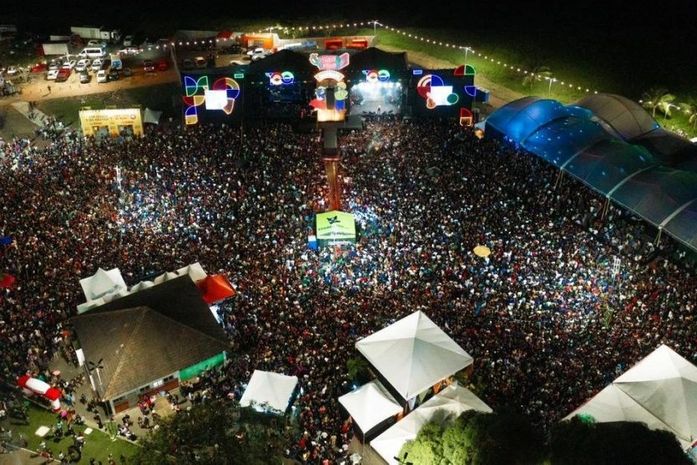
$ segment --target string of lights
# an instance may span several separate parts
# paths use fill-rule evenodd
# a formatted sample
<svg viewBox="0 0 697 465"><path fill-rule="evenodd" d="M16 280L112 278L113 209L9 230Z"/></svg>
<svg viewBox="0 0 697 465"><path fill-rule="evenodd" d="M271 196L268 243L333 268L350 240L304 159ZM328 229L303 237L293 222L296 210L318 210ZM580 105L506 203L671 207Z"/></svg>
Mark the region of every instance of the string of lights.
<svg viewBox="0 0 697 465"><path fill-rule="evenodd" d="M423 42L448 49L462 50L466 54L471 53L489 63L501 66L505 69L524 75L528 75L535 79L549 81L550 89L554 82L564 87L581 92L598 94L597 90L593 90L573 83L560 80L555 77L533 72L512 64L507 63L486 54L469 46L460 45L453 43L445 42L414 34L405 31L382 23L377 20L370 20L350 23L338 23L323 25L293 26L270 26L262 30L257 30L256 34L260 34L265 32L269 33L275 30L280 30L285 33L309 31L320 31L337 29L366 27L373 26L374 30L379 27L414 40ZM173 41L168 44L149 46L148 50L161 49L165 50L170 46L212 45L214 43L226 42L235 39L227 37L214 39L186 41Z"/></svg>

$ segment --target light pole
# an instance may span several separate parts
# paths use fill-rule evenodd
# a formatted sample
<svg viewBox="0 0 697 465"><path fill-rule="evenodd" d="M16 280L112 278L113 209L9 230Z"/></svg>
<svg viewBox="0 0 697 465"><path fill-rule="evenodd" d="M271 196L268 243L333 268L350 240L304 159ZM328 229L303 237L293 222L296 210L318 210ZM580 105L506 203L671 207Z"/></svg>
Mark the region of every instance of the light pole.
<svg viewBox="0 0 697 465"><path fill-rule="evenodd" d="M468 53L470 50L470 48L469 47L465 47L465 58L464 62L465 68L467 64ZM465 70L466 73L466 68Z"/></svg>
<svg viewBox="0 0 697 465"><path fill-rule="evenodd" d="M557 79L555 78L549 77L548 80L549 80L548 95L549 96L551 95L551 91L552 83L557 81Z"/></svg>
<svg viewBox="0 0 697 465"><path fill-rule="evenodd" d="M376 35L376 29L377 21L375 20L373 21L374 29L374 35Z"/></svg>

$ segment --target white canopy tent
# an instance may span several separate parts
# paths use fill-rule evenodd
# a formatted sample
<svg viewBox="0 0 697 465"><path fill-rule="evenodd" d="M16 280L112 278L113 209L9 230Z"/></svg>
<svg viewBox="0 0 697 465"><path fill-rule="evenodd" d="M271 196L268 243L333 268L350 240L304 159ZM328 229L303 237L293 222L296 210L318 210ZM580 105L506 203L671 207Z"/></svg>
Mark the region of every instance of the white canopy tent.
<svg viewBox="0 0 697 465"><path fill-rule="evenodd" d="M288 407L294 390L298 383L298 378L295 376L289 376L271 372L255 370L240 400L240 406L245 407L252 405L265 406L278 412L284 413Z"/></svg>
<svg viewBox="0 0 697 465"><path fill-rule="evenodd" d="M646 423L649 428L666 430L674 434L686 449L697 437L697 367L666 346L662 345L643 359L583 405L566 417L568 419L576 415L589 415L599 422L634 421Z"/></svg>
<svg viewBox="0 0 697 465"><path fill-rule="evenodd" d="M445 378L472 364L474 359L423 313L418 311L357 342L355 346L405 400L409 400Z"/></svg>
<svg viewBox="0 0 697 465"><path fill-rule="evenodd" d="M398 414L404 409L400 406L379 381L374 380L357 389L338 398L338 400L346 409L360 429L365 434L373 428L385 420Z"/></svg>
<svg viewBox="0 0 697 465"><path fill-rule="evenodd" d="M423 425L431 421L436 421L443 424L456 418L465 411L472 410L489 413L493 410L467 388L454 383L418 407L400 421L388 429L379 436L370 442L371 447L390 465L396 465L400 462L394 459L399 453L404 443L415 438Z"/></svg>
<svg viewBox="0 0 697 465"><path fill-rule="evenodd" d="M118 268L114 268L110 270L106 270L99 268L95 274L89 277L84 278L79 281L84 293L87 302L101 298L120 291L126 291L127 287Z"/></svg>
<svg viewBox="0 0 697 465"><path fill-rule="evenodd" d="M143 122L151 124L159 124L159 121L162 115L162 111L158 111L150 109L146 107L143 114Z"/></svg>
<svg viewBox="0 0 697 465"><path fill-rule="evenodd" d="M187 274L191 277L192 281L197 282L206 278L207 274L202 267L198 261L192 264L181 268L177 270L177 274L180 276Z"/></svg>

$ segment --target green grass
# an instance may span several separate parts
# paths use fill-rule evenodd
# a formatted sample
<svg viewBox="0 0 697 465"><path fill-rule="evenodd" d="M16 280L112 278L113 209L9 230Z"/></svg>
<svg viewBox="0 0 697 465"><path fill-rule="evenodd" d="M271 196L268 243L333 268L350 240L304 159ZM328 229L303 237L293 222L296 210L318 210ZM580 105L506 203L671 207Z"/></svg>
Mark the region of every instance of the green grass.
<svg viewBox="0 0 697 465"><path fill-rule="evenodd" d="M83 449L80 464L88 464L90 458L94 458L106 464L108 456L111 453L117 461L122 454L126 457L131 457L137 450L137 446L124 440L118 439L114 441L106 434L98 430L94 430L91 434L85 436L85 445ZM18 440L20 433L27 440L28 444L27 448L35 451L44 439L35 435L35 431L41 426L50 427L56 423L56 416L50 412L30 404L29 411L29 425L15 425L6 420L0 423L3 427L12 431L13 440ZM71 437L62 439L57 443L50 439L45 440L49 449L54 453L55 458L61 450L67 454L67 449L73 442ZM75 426L75 431L83 431L85 426Z"/></svg>
<svg viewBox="0 0 697 465"><path fill-rule="evenodd" d="M117 107L139 106L143 108L149 108L163 111L163 117L179 115L179 103L181 92L180 86L176 83L169 83L155 86L139 87L98 94L92 94L76 97L45 100L37 104L40 110L47 114L53 115L65 124L74 126L79 125L78 111L83 107L90 107L94 109L102 109L110 106Z"/></svg>

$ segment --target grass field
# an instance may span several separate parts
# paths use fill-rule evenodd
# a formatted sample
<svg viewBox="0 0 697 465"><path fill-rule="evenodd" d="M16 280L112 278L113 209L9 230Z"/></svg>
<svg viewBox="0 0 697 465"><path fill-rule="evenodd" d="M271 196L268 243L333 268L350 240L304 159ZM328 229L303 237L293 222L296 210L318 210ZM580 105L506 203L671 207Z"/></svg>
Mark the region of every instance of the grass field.
<svg viewBox="0 0 697 465"><path fill-rule="evenodd" d="M179 104L181 92L179 85L170 83L147 87L140 87L99 94L94 94L76 97L46 100L37 104L40 110L47 114L53 115L67 125L79 125L78 111L85 106L94 109L113 107L139 106L143 108L147 107L163 111L163 118L170 116L179 117Z"/></svg>
<svg viewBox="0 0 697 465"><path fill-rule="evenodd" d="M49 427L56 424L56 416L47 410L31 405L29 409L29 425L17 424L11 424L8 419L0 423L4 428L12 431L13 441L17 441L22 435L28 442L27 449L36 450L41 442L45 440L47 447L57 456L60 450L67 454L67 448L73 443L72 438L64 438L57 442L52 439L43 439L34 433L41 426ZM93 430L90 434L85 436L86 441L82 451L82 456L79 464L88 464L91 457L106 464L108 457L111 453L117 461L121 455L128 457L132 456L138 448L131 443L120 439L112 440L108 435L98 430ZM75 431L84 431L85 426L76 426Z"/></svg>

